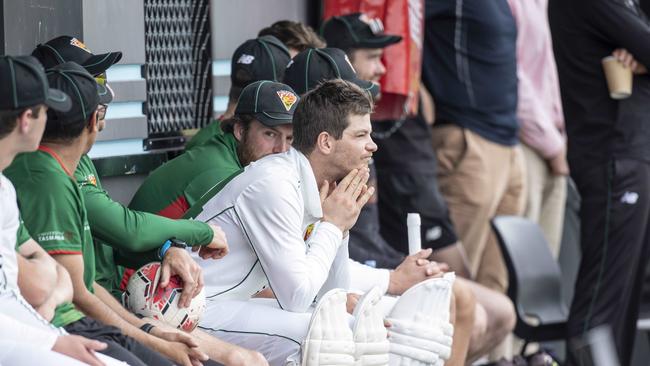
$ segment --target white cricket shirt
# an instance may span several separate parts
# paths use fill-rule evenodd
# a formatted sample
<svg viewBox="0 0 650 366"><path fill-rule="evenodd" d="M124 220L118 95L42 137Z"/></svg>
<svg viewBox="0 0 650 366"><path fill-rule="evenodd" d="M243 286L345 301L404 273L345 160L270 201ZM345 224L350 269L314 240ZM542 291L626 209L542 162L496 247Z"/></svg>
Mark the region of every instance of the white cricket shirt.
<svg viewBox="0 0 650 366"><path fill-rule="evenodd" d="M273 154L250 164L243 172L234 178L214 197L206 203L196 219L220 226L225 232L231 252L220 260L204 260L196 257L204 272L206 298L210 301L233 299L245 300L268 286L272 288L280 307L286 310L300 312L306 311L317 296L332 288L353 288L364 291L375 285L379 285L385 293L388 286L388 271L374 269L349 260L347 238L343 239L341 231L331 223L321 221L322 211L317 183L309 162L303 154L292 148L287 153Z"/></svg>

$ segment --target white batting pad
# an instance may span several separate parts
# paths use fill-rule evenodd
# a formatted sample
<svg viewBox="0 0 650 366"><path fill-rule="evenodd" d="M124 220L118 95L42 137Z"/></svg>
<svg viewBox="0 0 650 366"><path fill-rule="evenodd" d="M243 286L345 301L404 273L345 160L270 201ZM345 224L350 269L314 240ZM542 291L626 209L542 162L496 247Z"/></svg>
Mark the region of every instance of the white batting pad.
<svg viewBox="0 0 650 366"><path fill-rule="evenodd" d="M383 314L382 309L377 305L382 297L381 292L378 287L374 287L363 296L359 301L353 313L355 320L353 326L353 336L355 344L355 357L357 366L388 366L389 356L389 342L387 336L387 331L384 325Z"/></svg>
<svg viewBox="0 0 650 366"><path fill-rule="evenodd" d="M455 277L455 273L446 273L443 277L426 280L412 287L401 296L391 311L387 319L392 325L388 330L390 345L390 366L444 366L444 361L450 358L453 333L453 326L449 323L452 287Z"/></svg>
<svg viewBox="0 0 650 366"><path fill-rule="evenodd" d="M322 296L315 309L311 319L307 336L302 345L302 366L355 366L355 344L352 331L349 326L348 315L346 309L347 294L343 289L333 289Z"/></svg>

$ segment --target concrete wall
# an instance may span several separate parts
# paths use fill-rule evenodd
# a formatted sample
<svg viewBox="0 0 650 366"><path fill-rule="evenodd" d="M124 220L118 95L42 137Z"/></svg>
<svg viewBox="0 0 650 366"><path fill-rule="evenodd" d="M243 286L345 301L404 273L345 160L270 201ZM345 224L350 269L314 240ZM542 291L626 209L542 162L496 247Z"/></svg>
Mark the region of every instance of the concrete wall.
<svg viewBox="0 0 650 366"><path fill-rule="evenodd" d="M42 43L58 35L67 34L77 37L82 37L82 0L0 0L0 9L2 21L0 32L0 54L6 54L19 55L30 54L37 44Z"/></svg>

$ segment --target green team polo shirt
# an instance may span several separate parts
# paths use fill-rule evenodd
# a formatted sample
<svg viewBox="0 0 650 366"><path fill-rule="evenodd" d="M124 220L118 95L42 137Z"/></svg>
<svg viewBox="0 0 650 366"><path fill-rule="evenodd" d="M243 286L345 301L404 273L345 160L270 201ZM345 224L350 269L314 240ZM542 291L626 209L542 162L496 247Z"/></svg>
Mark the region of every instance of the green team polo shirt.
<svg viewBox="0 0 650 366"><path fill-rule="evenodd" d="M187 242L189 246L209 244L212 239L213 231L206 223L190 220L173 220L153 214L131 210L119 203L112 200L102 186L98 174L92 160L85 154L81 159L75 174L75 178L83 196L89 222L95 245L96 281L118 298L121 294L120 287L125 267L137 268L151 261L158 261L157 251L167 239L174 238Z"/></svg>
<svg viewBox="0 0 650 366"><path fill-rule="evenodd" d="M83 278L87 289L92 292L95 275L95 265L93 244L82 195L76 183L65 171L63 167L51 153L40 150L19 155L5 171L5 175L10 179L15 186L23 220L26 229L45 251L52 255L82 255L84 266ZM84 317L70 302L57 307L52 323L56 326L65 326Z"/></svg>
<svg viewBox="0 0 650 366"><path fill-rule="evenodd" d="M181 218L189 208L197 202L211 188L241 169L242 167L237 156L237 142L232 133L224 133L219 130L209 141L186 152L163 165L150 174L136 193L129 206L133 209L151 212L171 218Z"/></svg>
<svg viewBox="0 0 650 366"><path fill-rule="evenodd" d="M185 146L185 150L188 151L198 146L202 145L208 141L214 136L222 133L220 126L220 121L221 120L217 119L206 126L199 130L196 134Z"/></svg>

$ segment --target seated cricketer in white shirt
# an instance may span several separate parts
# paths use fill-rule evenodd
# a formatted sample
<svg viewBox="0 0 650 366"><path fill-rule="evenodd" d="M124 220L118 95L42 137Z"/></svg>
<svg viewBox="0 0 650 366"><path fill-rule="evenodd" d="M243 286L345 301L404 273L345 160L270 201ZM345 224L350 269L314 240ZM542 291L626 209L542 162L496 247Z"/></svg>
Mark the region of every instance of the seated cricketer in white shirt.
<svg viewBox="0 0 650 366"><path fill-rule="evenodd" d="M326 82L301 99L294 115L294 147L285 153L271 155L252 163L229 181L215 187L219 193L197 203L200 213L194 218L221 226L229 240L230 254L218 261L205 261L196 256L204 271L207 308L199 326L224 340L261 352L272 365L300 364L300 346L306 336L311 316L310 308L320 295L334 288L353 289L363 293L377 286L383 294L400 294L414 284L440 273L435 263L425 261L431 251L423 251L419 257L412 257L394 277L388 270L375 269L350 260L347 251L348 231L355 223L361 208L375 190L366 186L369 173L367 165L377 147L370 137L372 103L364 91L348 82L336 80ZM320 108L331 127L326 131L312 131L322 127L310 125L310 115ZM272 289L273 299L251 298L268 288ZM381 301L385 312L389 311L395 299L386 297ZM309 141L309 135L318 137Z"/></svg>

